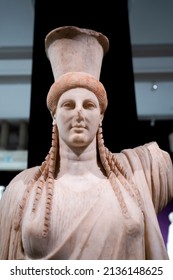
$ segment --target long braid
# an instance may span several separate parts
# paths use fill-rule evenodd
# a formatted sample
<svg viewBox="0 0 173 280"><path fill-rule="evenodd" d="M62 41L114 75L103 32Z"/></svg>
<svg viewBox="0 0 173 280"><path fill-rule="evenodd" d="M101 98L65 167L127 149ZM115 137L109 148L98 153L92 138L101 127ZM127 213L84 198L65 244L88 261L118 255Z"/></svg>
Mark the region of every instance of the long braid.
<svg viewBox="0 0 173 280"><path fill-rule="evenodd" d="M107 149L107 154L108 164L110 165L111 169L118 178L122 184L124 188L128 191L129 195L136 201L137 201L139 208L140 206L141 211L143 211L142 208L141 197L139 192L136 186L132 181L126 170L122 167L120 163L117 159L118 158ZM130 189L130 184L133 188L133 192L132 189L131 187ZM122 175L124 176L121 176Z"/></svg>
<svg viewBox="0 0 173 280"><path fill-rule="evenodd" d="M52 136L52 146L50 150L50 154L49 165L48 175L46 187L46 206L45 213L43 230L42 235L44 237L46 237L48 233L49 229L51 212L52 208L53 193L54 189L54 184L55 172L57 155L58 139L58 132L57 127L54 123L53 127Z"/></svg>
<svg viewBox="0 0 173 280"><path fill-rule="evenodd" d="M114 177L112 173L112 163L111 159L108 160L109 156L110 157L112 158L111 153L110 154L108 150L104 145L103 135L102 132L102 128L101 124L99 125L97 136L98 144L98 148L100 156L101 162L111 183L112 187L117 198L121 208L124 215L125 216L127 216L128 211L123 197L120 189L115 182Z"/></svg>
<svg viewBox="0 0 173 280"><path fill-rule="evenodd" d="M52 145L48 154L46 157L44 162L43 162L34 176L29 182L27 186L21 201L18 207L15 224L15 229L18 230L20 226L24 211L29 195L31 191L36 184L36 190L32 210L33 213L36 212L37 207L43 190L43 186L47 183L46 193L47 191L46 200L46 209L44 223L43 236L47 235L47 234L49 227L49 223L46 222L50 220L50 211L52 203L53 185L53 180L54 178L56 161L57 149L58 144L57 143L58 138L58 134L56 125L53 125L52 138ZM45 229L46 226L46 231Z"/></svg>
<svg viewBox="0 0 173 280"><path fill-rule="evenodd" d="M19 229L23 214L26 204L27 201L30 193L34 185L38 180L42 174L43 174L45 169L47 165L47 162L49 157L46 157L45 160L39 168L37 172L36 172L34 176L29 182L24 192L21 202L19 204L16 217L15 225L15 229L17 230Z"/></svg>
<svg viewBox="0 0 173 280"><path fill-rule="evenodd" d="M101 162L106 172L107 177L109 178L111 171L111 169L107 161L106 156L106 146L105 148L104 143L102 131L102 125L100 124L98 129L97 136L98 148L100 156Z"/></svg>
<svg viewBox="0 0 173 280"><path fill-rule="evenodd" d="M33 205L32 211L33 213L36 212L36 211L38 204L40 198L43 191L43 186L46 181L48 172L48 164L47 163L40 177L39 179L38 177L37 183L36 181L37 186L34 200Z"/></svg>
<svg viewBox="0 0 173 280"><path fill-rule="evenodd" d="M128 177L127 173L120 163L117 159L115 155L109 151L107 147L104 146L104 144L101 125L100 124L97 135L98 143L98 147L101 161L104 168L108 177L109 178L113 189L116 195L121 207L123 213L126 217L128 216L128 212L126 204L120 189L115 181L115 176L113 176L112 172L113 172L128 192L131 197L136 201L137 200L138 205L142 212L142 209L141 198L138 190L135 185L130 179L130 177ZM130 187L129 188L129 182L132 186L133 184L133 189L135 193L135 196L134 194Z"/></svg>

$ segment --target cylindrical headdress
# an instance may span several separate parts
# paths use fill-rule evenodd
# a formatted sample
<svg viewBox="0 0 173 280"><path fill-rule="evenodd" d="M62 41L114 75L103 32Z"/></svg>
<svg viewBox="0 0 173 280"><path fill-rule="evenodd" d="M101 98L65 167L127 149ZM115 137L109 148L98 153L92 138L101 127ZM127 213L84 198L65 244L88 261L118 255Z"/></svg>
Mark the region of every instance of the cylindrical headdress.
<svg viewBox="0 0 173 280"><path fill-rule="evenodd" d="M99 80L103 57L109 48L109 42L106 36L101 33L88 29L84 29L73 26L65 26L53 30L45 37L45 47L47 56L50 61L55 82L51 86L47 96L47 105L52 115L55 112L58 100L62 93L70 89L79 87L81 88L85 88L93 92L98 98L102 112L104 112L107 106L107 95L103 85Z"/></svg>

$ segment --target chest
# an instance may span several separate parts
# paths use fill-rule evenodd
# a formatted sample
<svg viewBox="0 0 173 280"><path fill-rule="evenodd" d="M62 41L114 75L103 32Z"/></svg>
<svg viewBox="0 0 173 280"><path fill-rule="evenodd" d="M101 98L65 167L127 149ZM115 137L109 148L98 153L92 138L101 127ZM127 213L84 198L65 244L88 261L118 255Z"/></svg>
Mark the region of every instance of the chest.
<svg viewBox="0 0 173 280"><path fill-rule="evenodd" d="M33 216L31 213L31 208L32 202L29 206L25 215L23 226L23 241L25 250L30 258L39 258L51 254L56 248L57 252L62 250L62 246L69 255L74 251L74 247L78 239L78 244L83 240L84 236L89 237L92 232L92 237L90 243L97 245L99 248L99 243L103 244L103 240L106 240L110 242L124 238L129 238L129 236L139 236L143 234L144 228L142 213L136 204L126 191L122 191L122 196L126 202L126 206L128 210L128 216L124 217L121 205L109 181L104 179L103 181L91 187L92 186L86 184L84 188L81 188L80 184L77 184L73 187L75 183L67 185L57 184L54 190L53 200L51 212L51 217L49 234L46 238L42 238L41 235L43 225L45 209L45 202L46 192L43 192L37 211Z"/></svg>

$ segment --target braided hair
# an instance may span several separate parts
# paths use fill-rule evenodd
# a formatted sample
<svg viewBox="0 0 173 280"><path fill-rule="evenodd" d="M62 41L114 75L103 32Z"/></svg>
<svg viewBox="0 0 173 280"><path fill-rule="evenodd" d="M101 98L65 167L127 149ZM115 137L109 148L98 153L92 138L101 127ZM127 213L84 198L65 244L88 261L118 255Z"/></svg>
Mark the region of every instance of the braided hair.
<svg viewBox="0 0 173 280"><path fill-rule="evenodd" d="M18 230L21 224L22 219L27 200L29 199L29 195L32 189L35 188L35 194L32 208L32 212L35 213L37 209L43 190L43 186L46 186L46 191L45 212L42 233L42 237L46 237L50 228L50 220L51 216L54 187L54 180L58 172L59 167L58 166L60 160L59 155L58 130L57 125L53 123L52 132L52 143L48 154L38 170L28 184L26 188L22 199L18 207L17 215L16 216L15 229ZM142 211L140 193L130 178L125 170L117 159L116 155L109 151L107 147L105 147L103 137L102 126L100 123L97 133L98 156L109 180L120 205L122 212L125 217L128 217L127 207L122 194L121 190L115 181L118 179L129 194L138 204L138 205ZM62 80L55 82L51 87L47 99L47 105L52 115L53 114L57 105L59 97L65 91L72 87L83 87L92 91L98 98L102 114L106 110L107 104L107 97L106 92L102 84L96 79L89 74L77 72L74 72L63 75ZM130 184L133 188L133 192L130 186Z"/></svg>

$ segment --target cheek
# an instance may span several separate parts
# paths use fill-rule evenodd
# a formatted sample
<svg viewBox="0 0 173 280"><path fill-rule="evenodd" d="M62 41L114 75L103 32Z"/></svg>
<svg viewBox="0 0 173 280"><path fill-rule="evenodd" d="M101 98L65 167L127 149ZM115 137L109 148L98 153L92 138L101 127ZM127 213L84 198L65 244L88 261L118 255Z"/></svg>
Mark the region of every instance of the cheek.
<svg viewBox="0 0 173 280"><path fill-rule="evenodd" d="M67 113L60 113L62 114L57 114L56 117L56 122L59 132L60 130L62 131L69 127L70 125L71 117L68 115L67 117Z"/></svg>
<svg viewBox="0 0 173 280"><path fill-rule="evenodd" d="M90 126L92 131L97 131L99 127L100 121L100 119L101 121L100 116L96 115L97 116L92 116L92 118L90 120Z"/></svg>
<svg viewBox="0 0 173 280"><path fill-rule="evenodd" d="M64 113L58 113L56 116L56 120L57 124L60 124L66 122L66 114Z"/></svg>
<svg viewBox="0 0 173 280"><path fill-rule="evenodd" d="M61 115L57 115L56 118L56 122L58 130L61 131L64 125L64 123L63 119Z"/></svg>

